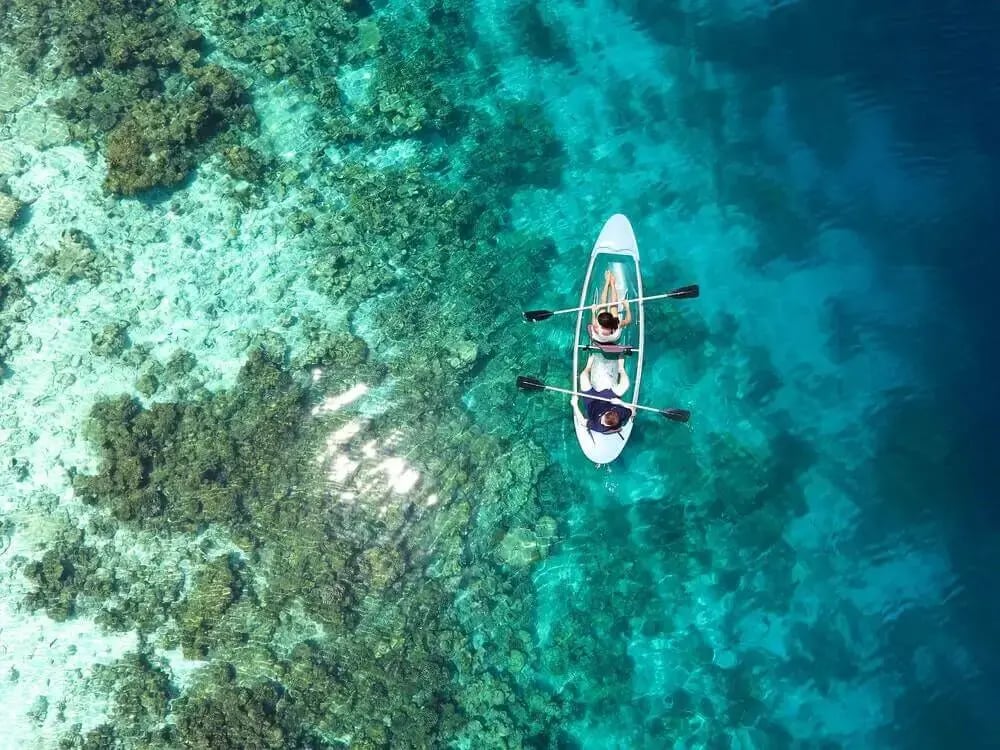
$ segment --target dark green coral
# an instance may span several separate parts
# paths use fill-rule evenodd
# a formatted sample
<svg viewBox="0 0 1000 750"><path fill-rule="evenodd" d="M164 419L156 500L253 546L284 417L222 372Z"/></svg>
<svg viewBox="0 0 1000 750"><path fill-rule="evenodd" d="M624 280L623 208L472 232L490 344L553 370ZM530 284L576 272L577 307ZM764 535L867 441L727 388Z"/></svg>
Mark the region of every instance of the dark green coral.
<svg viewBox="0 0 1000 750"><path fill-rule="evenodd" d="M227 555L202 567L197 573L179 616L182 647L187 658L204 658L209 655L213 642L213 631L220 622L226 612L243 594L242 566L238 558L232 555Z"/></svg>
<svg viewBox="0 0 1000 750"><path fill-rule="evenodd" d="M61 621L75 616L82 611L92 616L107 629L120 632L139 628L147 631L167 622L169 609L181 599L181 580L176 571L164 570L155 571L143 566L128 566L117 558L106 537L109 530L94 522L86 529L63 525L57 530L41 558L26 564L22 572L33 585L24 600L30 610L44 609L51 618Z"/></svg>
<svg viewBox="0 0 1000 750"><path fill-rule="evenodd" d="M109 665L98 664L90 681L93 688L102 694L114 696L111 714L120 735L141 736L143 726L164 720L169 708L169 702L178 696L178 691L172 682L169 667L163 659L153 655L146 644L140 643L140 650L131 652Z"/></svg>
<svg viewBox="0 0 1000 750"><path fill-rule="evenodd" d="M215 64L204 64L201 57L202 34L180 20L171 3L141 3L130 0L71 0L53 5L35 0L6 0L0 4L0 25L10 30L7 41L13 46L22 65L33 72L49 59L54 65L52 74L77 83L55 106L68 119L74 136L98 146L106 145L109 170L106 185L112 192L130 196L153 187L169 187L179 183L206 152L213 138L228 129L252 127L253 117L245 90L232 73Z"/></svg>
<svg viewBox="0 0 1000 750"><path fill-rule="evenodd" d="M175 101L160 97L147 102L138 103L108 136L107 147L108 173L105 184L111 192L132 195L155 186L169 186L178 183L186 177L194 162L193 147L198 143L203 129L207 128L207 108L198 100Z"/></svg>
<svg viewBox="0 0 1000 750"><path fill-rule="evenodd" d="M235 681L235 671L224 664L215 669L215 680L179 699L176 709L176 726L171 732L172 746L188 748L192 750L293 750L317 747L303 732L292 707L293 703L282 685L272 680L260 680L243 686Z"/></svg>
<svg viewBox="0 0 1000 750"><path fill-rule="evenodd" d="M31 609L43 608L52 619L62 621L72 617L76 611L76 599L87 571L97 566L97 556L93 548L83 545L83 532L78 530L61 544L47 550L39 561L29 563L24 570L25 575L34 585L34 589L26 596L26 602Z"/></svg>
<svg viewBox="0 0 1000 750"><path fill-rule="evenodd" d="M203 401L185 404L157 403L146 409L127 396L99 403L92 412L89 433L100 445L103 458L101 470L96 476L77 476L74 486L86 503L109 503L114 517L143 527L198 531L213 522L241 530L244 535L263 533L257 511L261 503L273 502L277 468L294 474L295 466L286 464L285 451L297 439L307 403L306 388L259 349L254 351L241 372L236 390Z"/></svg>

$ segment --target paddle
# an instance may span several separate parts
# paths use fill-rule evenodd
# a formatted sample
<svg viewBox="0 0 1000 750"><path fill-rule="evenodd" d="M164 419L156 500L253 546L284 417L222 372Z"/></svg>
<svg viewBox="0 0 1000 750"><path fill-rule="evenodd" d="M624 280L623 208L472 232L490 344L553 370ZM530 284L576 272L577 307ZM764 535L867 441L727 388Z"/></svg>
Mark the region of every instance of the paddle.
<svg viewBox="0 0 1000 750"><path fill-rule="evenodd" d="M554 315L591 309L596 307L611 306L619 304L635 302L644 302L669 298L678 299L687 299L699 297L700 289L698 285L694 284L681 287L666 293L638 298L620 300L616 302L604 304L600 303L585 306L552 311L548 310L532 310L523 312L523 317L530 322L546 320Z"/></svg>
<svg viewBox="0 0 1000 750"><path fill-rule="evenodd" d="M523 390L546 390L611 403L615 403L612 399L586 394L545 384L540 379L524 376L517 376L517 386ZM659 409L638 404L621 404L628 407L657 413L673 421L680 422L688 422L690 415L689 411L675 408Z"/></svg>
<svg viewBox="0 0 1000 750"><path fill-rule="evenodd" d="M578 349L586 351L600 351L605 354L622 354L627 356L638 352L638 347L627 345L606 344L606 343L595 342L591 344L579 344Z"/></svg>

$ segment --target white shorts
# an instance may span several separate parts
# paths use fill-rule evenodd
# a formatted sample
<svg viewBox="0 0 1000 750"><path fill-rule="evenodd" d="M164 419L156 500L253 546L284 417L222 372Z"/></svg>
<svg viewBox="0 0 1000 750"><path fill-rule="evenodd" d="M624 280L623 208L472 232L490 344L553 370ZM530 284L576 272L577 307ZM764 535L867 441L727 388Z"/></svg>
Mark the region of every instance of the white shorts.
<svg viewBox="0 0 1000 750"><path fill-rule="evenodd" d="M623 373L619 381L618 360L595 355L591 355L589 362L591 368L589 377L585 374L580 375L580 391L587 391L593 389L598 391L611 389L616 396L620 397L630 388L630 381L627 373Z"/></svg>

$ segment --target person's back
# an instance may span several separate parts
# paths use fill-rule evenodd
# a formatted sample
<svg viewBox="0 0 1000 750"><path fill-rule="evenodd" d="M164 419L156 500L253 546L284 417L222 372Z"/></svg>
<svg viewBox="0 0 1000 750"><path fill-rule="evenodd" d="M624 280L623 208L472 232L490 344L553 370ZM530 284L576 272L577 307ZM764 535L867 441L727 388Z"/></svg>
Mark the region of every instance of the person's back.
<svg viewBox="0 0 1000 750"><path fill-rule="evenodd" d="M587 428L595 432L604 433L612 433L620 431L628 421L632 414L631 410L621 404L614 391L608 389L600 391L587 393L583 397L586 402L587 422ZM588 399L586 395L593 395L602 398L613 399L620 403L610 403L593 399Z"/></svg>
<svg viewBox="0 0 1000 750"><path fill-rule="evenodd" d="M605 273L605 280L599 301L592 309L592 318L587 330L592 340L598 343L615 343L621 338L623 329L629 325L632 319L630 302L621 298L617 288L619 282L610 268Z"/></svg>
<svg viewBox="0 0 1000 750"><path fill-rule="evenodd" d="M602 312L588 327L588 334L593 341L600 343L615 343L621 338L622 332L622 328L617 317L608 312Z"/></svg>
<svg viewBox="0 0 1000 750"><path fill-rule="evenodd" d="M581 411L576 394L571 400L578 424L590 430L602 433L618 432L635 412L621 402L621 398L630 387L630 381L626 371L623 356L612 360L597 354L590 356L578 379L580 393L579 397L585 401L586 413ZM587 397L596 396L607 401ZM607 403L612 400L617 403Z"/></svg>

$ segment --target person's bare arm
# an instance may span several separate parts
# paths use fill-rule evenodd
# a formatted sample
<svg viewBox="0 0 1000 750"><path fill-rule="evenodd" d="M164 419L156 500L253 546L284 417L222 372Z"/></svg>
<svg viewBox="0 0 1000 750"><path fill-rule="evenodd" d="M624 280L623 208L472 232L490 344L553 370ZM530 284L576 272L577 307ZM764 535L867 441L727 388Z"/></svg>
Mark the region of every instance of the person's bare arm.
<svg viewBox="0 0 1000 750"><path fill-rule="evenodd" d="M590 375L595 355L590 355L585 366L580 375L579 380L580 390L589 390L591 384Z"/></svg>
<svg viewBox="0 0 1000 750"><path fill-rule="evenodd" d="M619 396L627 392L630 386L630 380L625 367L624 357L618 357L618 378L613 390Z"/></svg>
<svg viewBox="0 0 1000 750"><path fill-rule="evenodd" d="M598 303L592 307L592 316L591 325L596 329L598 323L597 319L599 314L606 309L610 296L612 281L610 274L606 271L604 282Z"/></svg>
<svg viewBox="0 0 1000 750"><path fill-rule="evenodd" d="M611 280L612 289L611 293L613 297L612 301L616 308L622 300L628 299L628 289L623 290L623 294L619 295L617 288L617 283L612 275ZM632 319L631 307L630 302L626 301L623 303L625 310L625 314L620 323L621 328L629 325Z"/></svg>

